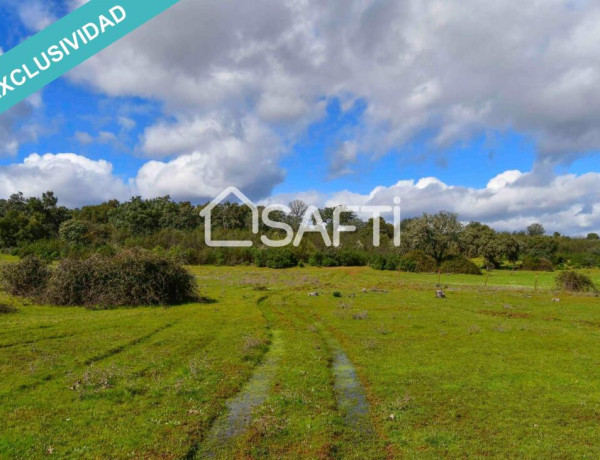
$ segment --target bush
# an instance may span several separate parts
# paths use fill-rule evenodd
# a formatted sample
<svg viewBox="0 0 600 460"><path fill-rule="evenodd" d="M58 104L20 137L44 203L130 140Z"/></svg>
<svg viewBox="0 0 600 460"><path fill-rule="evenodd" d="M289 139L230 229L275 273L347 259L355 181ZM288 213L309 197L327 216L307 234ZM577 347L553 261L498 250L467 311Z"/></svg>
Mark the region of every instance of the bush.
<svg viewBox="0 0 600 460"><path fill-rule="evenodd" d="M460 274L477 275L482 275L480 268L474 263L470 260L460 255L453 255L455 256L450 256L445 259L439 269L444 273Z"/></svg>
<svg viewBox="0 0 600 460"><path fill-rule="evenodd" d="M382 270L394 271L399 268L399 260L397 256L393 255L383 256L385 255L377 255L371 259L370 265L372 269L378 270Z"/></svg>
<svg viewBox="0 0 600 460"><path fill-rule="evenodd" d="M15 313L18 311L15 307L8 305L4 304L0 304L0 314L8 314Z"/></svg>
<svg viewBox="0 0 600 460"><path fill-rule="evenodd" d="M553 272L554 268L552 262L546 258L533 256L529 255L524 257L522 265L522 270L537 271L542 271Z"/></svg>
<svg viewBox="0 0 600 460"><path fill-rule="evenodd" d="M56 239L48 240L39 240L22 246L16 251L16 255L25 258L29 256L36 256L48 262L51 262L59 259L64 255L66 255L66 249L63 245L62 242Z"/></svg>
<svg viewBox="0 0 600 460"><path fill-rule="evenodd" d="M367 259L364 253L352 250L342 250L337 254L337 258L340 266L351 267L358 267L367 265Z"/></svg>
<svg viewBox="0 0 600 460"><path fill-rule="evenodd" d="M333 297L337 298L341 298L342 297L342 293L338 291L334 291L333 293Z"/></svg>
<svg viewBox="0 0 600 460"><path fill-rule="evenodd" d="M5 289L11 295L31 297L38 297L45 289L51 273L46 264L38 256L28 256L17 263L3 266L1 270L2 282Z"/></svg>
<svg viewBox="0 0 600 460"><path fill-rule="evenodd" d="M594 284L588 276L572 271L566 271L559 274L556 279L556 285L559 290L574 292L596 292L597 290Z"/></svg>
<svg viewBox="0 0 600 460"><path fill-rule="evenodd" d="M172 259L160 256L147 251L135 250L126 250L113 257L95 255L87 259L78 260L70 258L62 260L52 274L48 283L47 301L59 305L79 305L99 307L174 305L198 299L194 277Z"/></svg>
<svg viewBox="0 0 600 460"><path fill-rule="evenodd" d="M291 250L283 248L266 248L255 251L254 256L254 262L256 266L277 269L281 269L295 267L298 265L298 260Z"/></svg>
<svg viewBox="0 0 600 460"><path fill-rule="evenodd" d="M415 250L409 252L401 258L398 264L399 268L404 271L408 271L420 273L432 273L437 271L437 261L432 257L419 250Z"/></svg>

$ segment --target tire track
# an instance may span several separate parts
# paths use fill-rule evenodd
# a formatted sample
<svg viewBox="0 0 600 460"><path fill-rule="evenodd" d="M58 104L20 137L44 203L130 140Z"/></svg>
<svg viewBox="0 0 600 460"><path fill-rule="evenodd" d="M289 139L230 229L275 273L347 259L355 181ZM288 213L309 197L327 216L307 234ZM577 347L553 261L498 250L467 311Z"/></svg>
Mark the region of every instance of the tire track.
<svg viewBox="0 0 600 460"><path fill-rule="evenodd" d="M252 376L239 393L226 403L227 412L216 420L201 447L187 458L216 458L219 451L233 439L244 433L252 421L252 415L255 409L262 405L268 397L284 349L281 330L273 330L269 349L265 355L263 362L257 366Z"/></svg>
<svg viewBox="0 0 600 460"><path fill-rule="evenodd" d="M263 295L255 301L266 323L266 329L271 332L269 347L259 364L254 367L253 372L249 379L236 394L228 399L225 403L227 410L224 414L215 416L206 435L199 434L183 459L189 460L197 458L214 458L219 447L223 447L230 440L244 431L251 422L251 412L258 406L263 403L267 396L279 361L280 352L272 354L276 341L279 348L280 330L273 331L271 321L260 307L263 303L269 299L271 295ZM268 387L259 393L263 400L259 400L258 395L253 395L252 389L260 389Z"/></svg>
<svg viewBox="0 0 600 460"><path fill-rule="evenodd" d="M367 442L376 442L380 439L370 414L371 410L366 390L360 381L356 369L341 345L330 331L325 330L322 325L322 318L318 313L311 309L312 318L307 317L306 313L302 314L308 324L312 323L327 346L332 359L331 370L337 408L343 418L350 435L350 443L359 444ZM302 311L299 305L297 311Z"/></svg>
<svg viewBox="0 0 600 460"><path fill-rule="evenodd" d="M157 334L171 327L180 321L175 321L162 326L150 332L131 341L88 359L79 365L75 364L75 367L87 366L101 361L107 359L120 353L142 342L151 338ZM1 395L0 398L3 398L17 391L27 391L35 389L42 385L61 377L63 374L47 374L44 376L40 376L37 380L30 383L21 384L13 390L7 392Z"/></svg>

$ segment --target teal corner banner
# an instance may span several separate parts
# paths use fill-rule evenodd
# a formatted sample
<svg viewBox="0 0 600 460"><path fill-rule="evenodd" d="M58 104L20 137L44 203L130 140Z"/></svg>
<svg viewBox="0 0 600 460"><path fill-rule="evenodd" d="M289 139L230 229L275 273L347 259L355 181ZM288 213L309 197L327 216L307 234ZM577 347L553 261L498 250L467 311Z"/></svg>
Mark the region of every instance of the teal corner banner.
<svg viewBox="0 0 600 460"><path fill-rule="evenodd" d="M7 110L53 81L154 17L180 1L178 0L92 0L82 6L0 57L0 113Z"/></svg>

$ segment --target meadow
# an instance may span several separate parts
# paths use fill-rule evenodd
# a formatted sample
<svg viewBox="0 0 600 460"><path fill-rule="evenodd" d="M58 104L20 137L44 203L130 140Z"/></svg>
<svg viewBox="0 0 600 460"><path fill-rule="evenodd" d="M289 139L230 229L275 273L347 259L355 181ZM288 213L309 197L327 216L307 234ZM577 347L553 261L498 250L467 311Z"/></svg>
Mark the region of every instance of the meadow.
<svg viewBox="0 0 600 460"><path fill-rule="evenodd" d="M0 293L0 303L14 305L19 312L0 315L0 457L5 458L243 458L437 458L441 457L506 458L600 458L600 302L597 297L553 292L555 273L495 271L488 276L412 274L376 271L369 268L301 268L273 270L250 267L191 267L203 294L214 302L165 308L120 309L104 311L36 305ZM435 299L437 283L444 287L447 299ZM600 270L590 270L585 272L600 286Z"/></svg>

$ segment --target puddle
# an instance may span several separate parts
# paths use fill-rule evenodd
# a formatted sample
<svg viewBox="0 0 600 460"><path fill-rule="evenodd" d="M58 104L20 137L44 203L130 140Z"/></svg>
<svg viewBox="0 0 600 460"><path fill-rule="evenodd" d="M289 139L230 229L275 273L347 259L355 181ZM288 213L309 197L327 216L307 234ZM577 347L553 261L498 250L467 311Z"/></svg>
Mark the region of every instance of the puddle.
<svg viewBox="0 0 600 460"><path fill-rule="evenodd" d="M203 445L199 450L197 458L213 458L217 456L217 452L232 439L242 434L248 427L252 420L252 414L255 409L264 403L270 393L272 383L284 349L280 330L272 331L271 345L263 361L256 369L251 378L238 395L226 402L227 412L216 420Z"/></svg>
<svg viewBox="0 0 600 460"><path fill-rule="evenodd" d="M364 438L371 438L375 437L375 431L369 415L369 406L364 389L357 375L356 370L347 356L344 351L335 344L331 343L330 345L333 351L333 366L332 370L334 378L334 386L338 408L344 417L347 426L354 434Z"/></svg>

